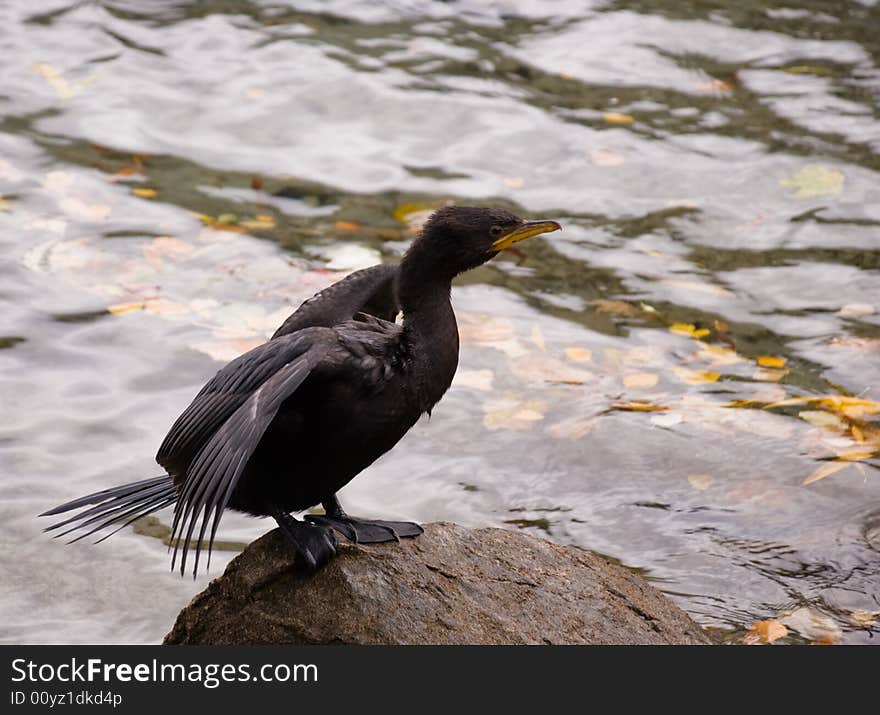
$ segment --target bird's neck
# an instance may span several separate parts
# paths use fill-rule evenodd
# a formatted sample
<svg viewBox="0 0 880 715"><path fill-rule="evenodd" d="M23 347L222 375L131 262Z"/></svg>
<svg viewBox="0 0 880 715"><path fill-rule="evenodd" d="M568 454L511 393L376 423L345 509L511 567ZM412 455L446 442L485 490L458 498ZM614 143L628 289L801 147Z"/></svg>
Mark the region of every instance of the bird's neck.
<svg viewBox="0 0 880 715"><path fill-rule="evenodd" d="M403 339L413 362L413 368L418 376L419 396L425 410L429 412L450 386L458 365L459 345L458 329L450 299L452 275L436 274L438 265L421 260L421 255L411 249L402 262L399 277L398 296L403 313Z"/></svg>

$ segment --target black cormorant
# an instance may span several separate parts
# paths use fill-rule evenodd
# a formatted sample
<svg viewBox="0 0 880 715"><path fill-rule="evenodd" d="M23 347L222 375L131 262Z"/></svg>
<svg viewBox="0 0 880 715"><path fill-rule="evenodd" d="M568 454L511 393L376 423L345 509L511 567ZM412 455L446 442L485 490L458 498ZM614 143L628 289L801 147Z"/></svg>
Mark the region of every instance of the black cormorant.
<svg viewBox="0 0 880 715"><path fill-rule="evenodd" d="M318 569L336 553L334 529L353 541L378 542L418 535L423 530L417 524L354 519L345 514L334 494L385 452L392 448L425 412L429 414L450 385L458 364L459 343L457 327L450 301L451 282L456 275L484 263L515 242L561 228L555 221L525 221L507 210L449 206L434 212L397 267L375 267L352 275L305 302L268 341L228 363L204 387L170 429L156 456L167 475L104 490L58 506L43 515L57 514L85 506L92 507L49 529L75 523L69 531L102 522L88 533L174 505L171 543L183 574L192 538L196 536L194 574L198 571L199 555L209 526L209 555L223 511L229 508L255 516L273 516L309 569ZM310 515L300 522L290 515L321 503L326 515ZM391 321L399 306L403 313L402 325ZM373 310L379 317L358 311Z"/></svg>

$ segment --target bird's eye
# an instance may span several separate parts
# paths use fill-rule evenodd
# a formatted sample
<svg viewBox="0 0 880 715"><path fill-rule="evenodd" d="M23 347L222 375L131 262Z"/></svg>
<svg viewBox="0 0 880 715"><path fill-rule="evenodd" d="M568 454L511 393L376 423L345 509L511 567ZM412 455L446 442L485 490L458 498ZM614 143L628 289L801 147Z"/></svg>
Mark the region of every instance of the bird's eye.
<svg viewBox="0 0 880 715"><path fill-rule="evenodd" d="M499 225L493 225L490 229L490 235L493 237L497 237L501 235L503 228Z"/></svg>

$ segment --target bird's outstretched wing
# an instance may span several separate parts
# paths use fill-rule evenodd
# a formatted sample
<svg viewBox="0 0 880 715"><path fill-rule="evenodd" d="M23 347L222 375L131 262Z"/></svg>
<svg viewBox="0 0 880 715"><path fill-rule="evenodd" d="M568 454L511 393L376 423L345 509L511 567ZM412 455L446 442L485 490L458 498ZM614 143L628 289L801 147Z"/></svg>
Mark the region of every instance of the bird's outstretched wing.
<svg viewBox="0 0 880 715"><path fill-rule="evenodd" d="M352 319L359 313L365 313L393 322L399 310L395 287L398 268L397 264L379 264L353 273L326 288L307 300L291 315L284 322L273 335L272 339L295 332L304 328L316 326L331 327Z"/></svg>
<svg viewBox="0 0 880 715"><path fill-rule="evenodd" d="M208 548L210 553L221 516L246 465L282 403L294 393L337 341L334 330L325 328L310 328L265 343L227 365L210 381L176 422L159 452L160 465L163 458L174 461L175 451L201 445L197 453L189 459L179 497L175 506L171 540L174 551L172 569L182 546L180 569L184 571L191 538L200 518L202 523L195 548L196 554L194 575L197 571L202 541L213 510L213 520Z"/></svg>

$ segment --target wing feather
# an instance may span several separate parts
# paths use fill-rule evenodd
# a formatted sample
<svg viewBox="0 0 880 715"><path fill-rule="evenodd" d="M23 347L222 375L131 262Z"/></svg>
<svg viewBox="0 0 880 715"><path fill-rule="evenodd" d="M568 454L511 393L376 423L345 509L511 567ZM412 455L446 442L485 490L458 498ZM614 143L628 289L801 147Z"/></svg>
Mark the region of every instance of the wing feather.
<svg viewBox="0 0 880 715"><path fill-rule="evenodd" d="M193 573L197 573L201 545L212 510L214 515L209 552L222 514L248 462L264 433L271 423L282 403L294 393L324 356L329 348L329 341L302 339L303 334L310 331L301 332L269 343L285 341L289 344L286 353L287 361L277 369L251 393L208 439L188 468L184 485L176 505L171 538L174 552L172 569L175 565L180 551L180 571L184 572L191 540L198 522L202 523L195 549L195 565Z"/></svg>

